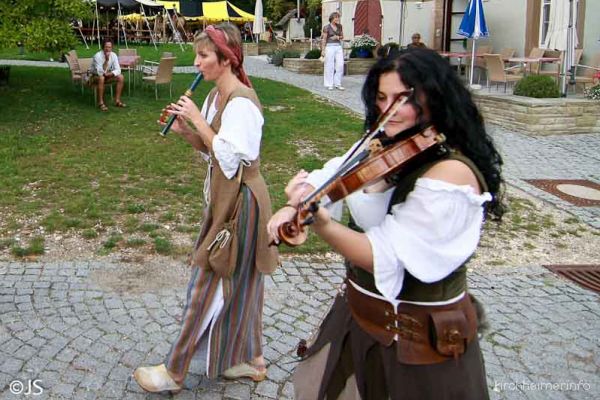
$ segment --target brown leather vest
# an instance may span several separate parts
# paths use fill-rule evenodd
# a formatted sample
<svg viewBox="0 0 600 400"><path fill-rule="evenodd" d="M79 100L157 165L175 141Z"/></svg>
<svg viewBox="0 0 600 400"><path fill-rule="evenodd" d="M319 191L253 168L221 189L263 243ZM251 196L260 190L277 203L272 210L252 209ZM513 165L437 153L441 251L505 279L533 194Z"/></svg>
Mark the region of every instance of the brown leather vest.
<svg viewBox="0 0 600 400"><path fill-rule="evenodd" d="M218 231L222 227L223 223L230 220L238 197L240 193L240 183L239 179L241 174L241 183L249 188L257 201L259 209L258 236L255 256L257 269L262 273L271 274L279 264L278 250L275 246L268 247L269 241L266 226L272 214L271 203L266 184L259 170L260 162L258 158L248 166L240 164L242 171L238 171L237 177L228 180L211 150L212 166L210 173L210 198L205 215L205 220L193 254L193 265L205 268L209 266L208 259L208 247L215 237ZM236 97L243 97L250 100L262 111L261 105L254 91L249 88L239 88L232 92L222 108L218 109L210 127L218 134L221 124L221 116L226 104ZM217 93L215 87L209 94L208 99L209 108Z"/></svg>

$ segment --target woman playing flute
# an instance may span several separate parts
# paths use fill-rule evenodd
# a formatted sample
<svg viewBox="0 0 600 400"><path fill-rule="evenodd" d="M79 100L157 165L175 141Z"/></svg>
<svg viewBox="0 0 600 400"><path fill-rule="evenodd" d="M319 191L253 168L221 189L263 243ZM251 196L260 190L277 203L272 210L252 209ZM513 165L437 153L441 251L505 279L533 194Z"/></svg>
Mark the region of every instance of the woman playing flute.
<svg viewBox="0 0 600 400"><path fill-rule="evenodd" d="M204 192L206 207L202 229L192 254L192 270L181 329L163 365L137 368L133 376L144 390L153 392L181 390L193 355L198 349L202 338L207 338L207 375L211 379L221 375L227 378L247 377L259 382L267 376L262 350L262 318L264 287L264 272L271 272L279 262L276 250L268 245L266 225L271 215L271 204L265 183L259 171L259 153L263 122L261 105L244 70L240 31L233 25L225 23L207 28L195 39L195 65L207 81L214 81L216 86L206 98L201 109L188 96L182 96L177 103L171 104L168 112L177 116L171 129L180 135L209 162ZM219 270L222 266L210 262L208 253L220 236L214 237L220 226L233 212L232 207L239 211L236 218L237 233L244 236L233 255L236 267L228 275Z"/></svg>

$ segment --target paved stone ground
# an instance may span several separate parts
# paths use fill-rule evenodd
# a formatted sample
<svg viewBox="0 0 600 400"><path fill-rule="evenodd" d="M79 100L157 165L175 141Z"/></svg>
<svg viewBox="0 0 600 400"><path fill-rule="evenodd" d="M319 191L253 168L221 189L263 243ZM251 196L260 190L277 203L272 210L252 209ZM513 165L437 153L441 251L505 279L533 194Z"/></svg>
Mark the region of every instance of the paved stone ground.
<svg viewBox="0 0 600 400"><path fill-rule="evenodd" d="M4 388L0 399L17 399L25 396L11 394L7 386L16 380L24 383L38 379L44 391L40 398L95 399L115 398L119 399L158 398L144 393L130 376L136 366L162 362L178 329L185 293L184 287L137 295L119 293L97 284L93 278L94 270L117 270L123 266L113 264L64 262L60 263L0 263L0 388ZM481 340L493 399L595 399L600 393L598 334L600 330L600 305L596 295L558 278L546 270L536 266L521 266L495 271L471 271L470 286L486 306L491 327ZM326 311L345 273L341 263L309 263L290 260L267 281L264 318L265 356L269 365L268 380L257 384L244 380L229 382L221 380L210 381L203 377L204 365L202 353L195 361L179 399L293 399L290 375L295 365L294 348L300 338L307 338Z"/></svg>
<svg viewBox="0 0 600 400"><path fill-rule="evenodd" d="M0 263L0 399L38 398L43 399L130 399L163 397L143 393L130 376L136 366L161 362L178 330L185 296L185 287L178 287L151 293L129 294L98 285L93 272L100 270L118 272L122 265L91 262L31 263ZM492 399L600 399L600 303L597 295L558 277L539 266L514 266L470 271L470 286L486 307L491 328L481 339ZM263 382L208 380L203 376L203 353L195 359L184 390L177 399L293 399L290 375L295 366L294 348L298 340L309 335L327 309L342 279L343 265L335 262L305 262L290 260L267 281L264 322L265 356L269 364L268 379ZM599 208L577 208L527 184L523 179L586 179L599 182L600 135L530 137L490 126L506 160L505 174L509 183L578 215L591 225L598 227ZM301 76L267 65L261 57L249 57L247 63L249 74L279 80L303 87L358 112L362 110L359 100L361 77L344 78L345 92L329 92L322 87L321 77ZM37 380L28 397L18 383L27 384Z"/></svg>

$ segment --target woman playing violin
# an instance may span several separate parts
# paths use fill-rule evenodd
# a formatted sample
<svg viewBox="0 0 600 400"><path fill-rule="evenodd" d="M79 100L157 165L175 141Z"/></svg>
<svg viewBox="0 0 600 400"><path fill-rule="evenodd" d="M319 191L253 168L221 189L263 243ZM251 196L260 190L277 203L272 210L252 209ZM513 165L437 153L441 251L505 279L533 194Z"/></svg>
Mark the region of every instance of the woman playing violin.
<svg viewBox="0 0 600 400"><path fill-rule="evenodd" d="M262 313L264 294L264 274L272 271L278 263L277 251L269 245L265 226L271 215L271 205L267 188L259 169L259 153L263 123L262 108L243 67L243 57L240 32L234 24L225 23L215 26L208 26L195 40L196 57L194 64L207 81L215 81L215 88L210 92L201 109L186 95L169 107L169 114L177 116L171 129L182 136L209 164L204 189L206 207L202 229L194 248L191 259L192 272L187 292L187 302L183 313L181 329L164 363L156 366L136 368L134 376L139 385L148 392L168 391L177 392L181 390L193 356L207 337L207 376L212 379L220 375L230 379L246 377L258 382L266 378L266 367L262 352ZM225 248L230 255L227 263L213 261L211 249ZM237 248L224 246L237 234L241 239ZM237 231L224 227L237 226Z"/></svg>
<svg viewBox="0 0 600 400"><path fill-rule="evenodd" d="M303 359L294 373L296 399L350 398L375 399L488 399L485 371L476 331L478 324L474 301L467 291L466 263L476 249L485 216L501 218L502 208L499 196L501 187L501 158L485 130L482 118L470 95L446 61L434 52L426 49L413 49L400 52L393 50L371 68L361 93L366 107L365 127L371 127L391 104L401 98L406 101L394 110L384 127L384 137L392 138L409 128L428 127L446 136L446 152L437 151L405 170L387 184L372 185L370 189L356 191L344 199L351 216L348 226L333 221L337 203L319 207L313 214L312 230L346 259L347 278L329 313L306 348L299 352ZM329 160L322 169L308 173L301 171L286 186L288 204L273 216L268 225L268 231L275 243L281 240L279 226L296 218L296 207L335 172L345 157Z"/></svg>

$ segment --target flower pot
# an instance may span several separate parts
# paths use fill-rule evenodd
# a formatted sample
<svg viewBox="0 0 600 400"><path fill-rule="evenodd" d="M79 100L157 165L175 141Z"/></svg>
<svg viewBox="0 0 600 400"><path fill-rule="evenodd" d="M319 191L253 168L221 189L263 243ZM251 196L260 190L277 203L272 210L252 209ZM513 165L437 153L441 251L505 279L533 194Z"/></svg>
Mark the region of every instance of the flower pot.
<svg viewBox="0 0 600 400"><path fill-rule="evenodd" d="M358 50L357 48L356 54L358 58L369 58L373 56L372 50L363 48L359 48Z"/></svg>

